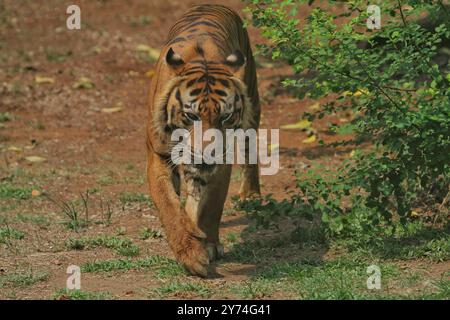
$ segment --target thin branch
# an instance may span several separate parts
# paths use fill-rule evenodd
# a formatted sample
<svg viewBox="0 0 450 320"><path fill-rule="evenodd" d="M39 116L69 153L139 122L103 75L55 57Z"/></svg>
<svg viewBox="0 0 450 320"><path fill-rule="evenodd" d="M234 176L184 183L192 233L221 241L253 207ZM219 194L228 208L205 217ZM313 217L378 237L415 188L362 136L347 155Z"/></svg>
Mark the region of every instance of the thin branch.
<svg viewBox="0 0 450 320"><path fill-rule="evenodd" d="M401 16L403 23L405 27L407 26L407 22L403 12L402 6L400 0L397 0Z"/></svg>

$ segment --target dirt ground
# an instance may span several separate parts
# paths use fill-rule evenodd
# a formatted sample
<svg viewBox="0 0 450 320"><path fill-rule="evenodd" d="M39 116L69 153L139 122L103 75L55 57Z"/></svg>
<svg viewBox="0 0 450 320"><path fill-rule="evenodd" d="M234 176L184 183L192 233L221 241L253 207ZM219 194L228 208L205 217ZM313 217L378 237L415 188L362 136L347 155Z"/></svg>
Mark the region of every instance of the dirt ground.
<svg viewBox="0 0 450 320"><path fill-rule="evenodd" d="M73 2L52 0L40 1L3 0L0 5L0 112L10 114L11 118L0 126L0 181L40 192L24 199L2 199L0 208L1 214L11 227L26 234L22 239L0 245L0 275L22 274L26 272L45 273L44 281L34 281L29 285L20 285L0 288L0 299L46 299L54 297L66 284L68 266L121 258L112 249L100 246L79 250L68 248L66 239L107 235L130 238L140 249L139 258L157 255L173 258L164 237L152 236L144 240L141 236L142 228L161 231L156 211L142 195L147 195L145 129L147 93L155 62L138 49L143 45L160 49L171 25L194 1L132 0L76 1L81 8L82 30L66 30L66 7ZM237 193L240 180L239 170L234 170L220 234L226 246L226 257L215 264L216 274L203 281L183 274L177 278L201 287L215 288L207 298L232 298L241 297L228 288L246 283L256 270L270 264L269 260L256 264L237 261L231 253L233 241L244 242L265 236L263 231L256 231L245 238L238 235L250 225L245 215L234 211L230 198ZM336 164L349 155L351 149L330 149L319 146L317 142L302 143L308 136L308 132L280 130L280 170L277 175L261 177L263 194L271 193L279 200L295 185L294 172L304 170L315 163ZM280 85L280 81L292 71L287 67L261 59L258 67L259 89L262 100L262 128L278 128L284 124L297 122L302 114L313 106L315 101L293 99ZM153 270L134 268L127 271L81 273L81 289L88 292L107 292L119 299L159 298L157 289L167 283L167 278L157 276ZM60 207L43 195L62 201L75 201L76 208L83 208L80 194L90 189L89 210L89 224L75 231L63 224L67 220ZM272 261L288 261L303 257L326 261L335 254L327 248L319 246L302 250L293 245L273 248ZM448 263L433 263L421 260L413 262L414 268L424 269L436 279L450 267ZM327 119L314 124L317 136L328 143L338 138L327 131L327 123L336 119ZM169 292L163 297L174 298L202 298L198 291ZM263 40L256 29L249 28L253 45ZM263 298L292 298L276 290ZM233 0L226 3L239 11L244 4ZM102 223L111 214L110 223Z"/></svg>

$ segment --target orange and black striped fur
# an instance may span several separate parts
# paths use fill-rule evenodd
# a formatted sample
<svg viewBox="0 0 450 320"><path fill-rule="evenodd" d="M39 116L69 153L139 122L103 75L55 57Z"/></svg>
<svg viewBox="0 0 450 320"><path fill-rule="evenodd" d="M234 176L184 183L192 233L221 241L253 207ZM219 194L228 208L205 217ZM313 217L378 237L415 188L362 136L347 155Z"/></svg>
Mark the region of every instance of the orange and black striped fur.
<svg viewBox="0 0 450 320"><path fill-rule="evenodd" d="M171 28L168 40L161 52L154 77L151 84L149 98L149 114L147 134L148 158L147 171L151 196L159 211L169 244L177 259L194 275L207 276L209 262L223 255L223 248L219 242L219 225L230 181L231 165L227 164L205 165L174 165L171 158L171 150L174 145L170 140L172 131L180 127L191 130L195 121L201 120L203 131L212 128L224 131L229 128L258 129L260 113L255 64L247 33L238 14L225 6L213 5L200 5L192 8ZM258 165L244 165L240 196L244 198L260 194L258 171Z"/></svg>

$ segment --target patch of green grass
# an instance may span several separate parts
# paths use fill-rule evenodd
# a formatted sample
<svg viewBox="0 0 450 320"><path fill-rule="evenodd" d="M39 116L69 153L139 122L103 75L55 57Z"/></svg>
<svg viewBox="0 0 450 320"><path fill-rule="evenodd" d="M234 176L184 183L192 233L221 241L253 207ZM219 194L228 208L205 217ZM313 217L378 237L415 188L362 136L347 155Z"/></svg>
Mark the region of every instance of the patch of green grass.
<svg viewBox="0 0 450 320"><path fill-rule="evenodd" d="M106 186L113 185L115 182L114 178L110 175L104 175L99 178L98 177L97 183L98 183L102 186Z"/></svg>
<svg viewBox="0 0 450 320"><path fill-rule="evenodd" d="M0 123L10 121L14 118L13 117L10 113L6 112L4 113L0 113Z"/></svg>
<svg viewBox="0 0 450 320"><path fill-rule="evenodd" d="M203 284L187 282L174 281L163 285L151 291L161 297L166 297L172 295L188 294L201 297L206 298L212 295L212 290Z"/></svg>
<svg viewBox="0 0 450 320"><path fill-rule="evenodd" d="M97 247L103 247L113 249L117 254L125 256L135 256L139 254L140 249L137 245L133 243L131 239L127 238L123 238L114 236L99 236L95 237L69 238L66 242L66 246L70 249L80 250L87 249L91 249Z"/></svg>
<svg viewBox="0 0 450 320"><path fill-rule="evenodd" d="M134 260L129 258L127 259L118 259L94 262L89 262L81 266L81 272L106 272L122 270L145 269L154 269L161 277L181 275L185 273L183 268L176 261L159 255L155 255L141 259Z"/></svg>
<svg viewBox="0 0 450 320"><path fill-rule="evenodd" d="M238 238L238 234L234 232L230 232L225 235L225 241L228 243L232 244L237 242Z"/></svg>
<svg viewBox="0 0 450 320"><path fill-rule="evenodd" d="M150 16L145 15L141 15L137 17L132 17L130 18L130 22L133 27L141 26L145 26L150 24L153 20L154 19Z"/></svg>
<svg viewBox="0 0 450 320"><path fill-rule="evenodd" d="M133 176L127 175L123 177L122 182L125 184L135 185L142 186L146 184L146 178L144 175L140 174L139 175L135 175Z"/></svg>
<svg viewBox="0 0 450 320"><path fill-rule="evenodd" d="M434 290L428 289L416 295L411 294L403 295L389 294L377 296L377 299L390 300L422 300L450 300L450 280L440 280L432 282L433 286L434 286Z"/></svg>
<svg viewBox="0 0 450 320"><path fill-rule="evenodd" d="M81 199L68 200L68 201L61 198L54 198L48 195L47 194L47 199L54 203L61 211L61 212L68 220L63 222L68 228L77 232L81 228L83 228L89 225L88 206L88 193L84 194L86 195L81 194ZM83 219L80 214L80 203L82 203L84 214Z"/></svg>
<svg viewBox="0 0 450 320"><path fill-rule="evenodd" d="M45 50L46 58L48 61L53 62L63 62L67 59L72 56L72 51L68 50L70 51L63 52L61 53L49 48L46 48Z"/></svg>
<svg viewBox="0 0 450 320"><path fill-rule="evenodd" d="M417 292L417 286L422 276L414 272L401 272L396 265L391 263L375 262L381 271L381 290L368 290L367 285L367 280L370 275L367 271L368 263L361 261L353 260L352 256L342 256L335 260L323 262L303 260L295 262L289 262L273 265L257 273L247 282L233 287L232 291L244 298L260 298L272 295L275 291L280 291L283 296L291 296L298 299L317 300L327 299L336 300L385 299L446 299L450 298L449 288L450 284L448 280L441 279L432 286L423 288L417 293L405 293L412 290Z"/></svg>
<svg viewBox="0 0 450 320"><path fill-rule="evenodd" d="M119 197L119 201L124 205L131 203L145 203L149 205L149 206L153 206L153 205L152 201L148 195L142 193L136 192L122 192Z"/></svg>
<svg viewBox="0 0 450 320"><path fill-rule="evenodd" d="M436 282L435 284L437 288L437 291L432 293L426 294L421 297L422 299L443 300L449 300L450 298L450 281L447 276L447 279L442 279Z"/></svg>
<svg viewBox="0 0 450 320"><path fill-rule="evenodd" d="M139 238L142 240L146 240L150 238L156 239L161 238L163 238L163 235L161 230L156 230L145 227L139 231Z"/></svg>
<svg viewBox="0 0 450 320"><path fill-rule="evenodd" d="M155 270L154 270L157 277L158 278L162 279L169 278L171 279L175 277L181 276L186 274L185 270L182 265L175 261L159 265Z"/></svg>
<svg viewBox="0 0 450 320"><path fill-rule="evenodd" d="M47 281L49 277L49 273L44 271L36 272L31 270L27 270L27 271L19 273L8 274L4 275L0 275L0 288L9 288L26 287L34 284L38 282L42 282Z"/></svg>
<svg viewBox="0 0 450 320"><path fill-rule="evenodd" d="M247 281L241 282L237 284L232 286L230 291L238 296L243 299L261 299L265 297L270 297L277 289L282 288L285 290L288 288L288 284L281 281L276 281L260 278L254 278Z"/></svg>
<svg viewBox="0 0 450 320"><path fill-rule="evenodd" d="M286 246L291 245L290 238L288 234L286 235L269 238L269 237L263 240L259 239L248 241L235 243L231 245L230 255L235 261L243 263L251 263L258 264L263 262L268 259L273 258L274 252L284 250Z"/></svg>
<svg viewBox="0 0 450 320"><path fill-rule="evenodd" d="M0 199L11 199L26 200L30 198L31 196L32 189L30 188L24 188L16 187L6 183L1 183L0 186Z"/></svg>
<svg viewBox="0 0 450 320"><path fill-rule="evenodd" d="M324 247L327 245L327 241L325 231L321 226L313 223L313 224L306 226L299 226L290 233L291 242L302 245L302 247L315 247L320 246Z"/></svg>
<svg viewBox="0 0 450 320"><path fill-rule="evenodd" d="M448 226L442 230L437 230L428 228L418 223L407 224L406 230L400 230L394 235L387 237L380 235L369 234L348 238L333 240L332 246L344 248L361 256L367 256L378 257L384 259L395 259L410 260L422 258L426 258L436 262L446 261L450 259L450 234L448 231Z"/></svg>
<svg viewBox="0 0 450 320"><path fill-rule="evenodd" d="M88 188L86 191L87 193L91 195L94 194L98 193L102 190L101 189L93 187L94 188Z"/></svg>
<svg viewBox="0 0 450 320"><path fill-rule="evenodd" d="M0 228L0 243L6 244L10 244L12 239L13 240L20 240L24 238L25 237L25 233L21 231L12 228L8 226L4 227Z"/></svg>
<svg viewBox="0 0 450 320"><path fill-rule="evenodd" d="M79 290L60 289L53 294L52 299L55 300L102 300L113 299L114 297L111 293L107 292L91 292Z"/></svg>

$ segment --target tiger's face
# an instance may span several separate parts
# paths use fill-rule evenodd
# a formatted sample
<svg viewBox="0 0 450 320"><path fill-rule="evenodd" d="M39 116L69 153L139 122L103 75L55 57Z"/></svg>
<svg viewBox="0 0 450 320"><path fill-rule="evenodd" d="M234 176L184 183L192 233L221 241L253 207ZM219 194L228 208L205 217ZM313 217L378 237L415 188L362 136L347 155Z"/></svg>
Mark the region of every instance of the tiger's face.
<svg viewBox="0 0 450 320"><path fill-rule="evenodd" d="M170 50L166 62L179 67L180 80L170 93L166 106L167 110L167 121L166 126L170 128L181 128L190 130L196 121L201 121L203 132L209 129L217 129L223 132L227 129L241 127L243 119L243 112L246 101L246 89L241 80L236 75L236 69L243 67L245 60L241 53L237 52L231 55L224 62L217 62L201 60L193 60L186 64Z"/></svg>
<svg viewBox="0 0 450 320"><path fill-rule="evenodd" d="M197 78L183 80L178 87L173 90L168 101L167 108L167 126L174 128L182 128L190 130L196 121L201 121L202 129L204 132L208 129L217 129L223 131L229 128L236 128L240 126L241 119L245 101L244 94L236 84L232 77L226 77L216 78L211 75L203 75Z"/></svg>

